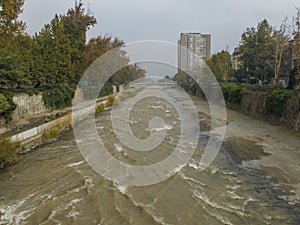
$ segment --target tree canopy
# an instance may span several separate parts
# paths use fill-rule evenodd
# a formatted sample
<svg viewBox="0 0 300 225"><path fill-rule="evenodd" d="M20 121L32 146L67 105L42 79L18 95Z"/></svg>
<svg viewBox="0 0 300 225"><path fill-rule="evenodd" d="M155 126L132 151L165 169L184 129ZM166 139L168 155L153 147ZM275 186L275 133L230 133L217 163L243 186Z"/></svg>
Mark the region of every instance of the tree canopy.
<svg viewBox="0 0 300 225"><path fill-rule="evenodd" d="M32 36L25 33L25 23L18 19L21 13L24 0L0 0L0 5L2 9L0 12L0 85L3 87L11 87L32 86L37 87L67 85L75 87L83 74L93 61L110 49L124 45L124 42L119 39L108 36L99 36L87 41L87 33L89 29L97 23L97 20L85 10L81 1L75 3L75 6L62 15L57 15L37 33ZM141 75L141 69L130 66L116 73L110 82L124 82L134 78L137 74Z"/></svg>
<svg viewBox="0 0 300 225"><path fill-rule="evenodd" d="M283 69L284 62L283 58L287 58L288 50L288 42L289 38L286 32L284 24L279 28L281 29L276 29L269 24L267 20L263 20L258 24L256 28L249 28L242 34L241 43L239 47L239 51L241 55L241 59L243 67L245 68L249 76L252 76L262 80L269 80L273 78L276 83L278 78L278 77Z"/></svg>
<svg viewBox="0 0 300 225"><path fill-rule="evenodd" d="M207 64L210 68L218 80L223 81L227 81L233 74L233 70L231 66L231 56L229 52L223 50L223 51L216 53L218 54L213 54L211 59L207 60Z"/></svg>

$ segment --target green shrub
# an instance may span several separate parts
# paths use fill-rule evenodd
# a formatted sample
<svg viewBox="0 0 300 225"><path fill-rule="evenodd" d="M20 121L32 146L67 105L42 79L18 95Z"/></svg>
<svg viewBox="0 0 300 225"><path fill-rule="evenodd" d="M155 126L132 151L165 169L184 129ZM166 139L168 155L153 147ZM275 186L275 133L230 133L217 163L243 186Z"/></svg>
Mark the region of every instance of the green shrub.
<svg viewBox="0 0 300 225"><path fill-rule="evenodd" d="M3 94L0 93L0 114L10 109L10 105L6 98Z"/></svg>
<svg viewBox="0 0 300 225"><path fill-rule="evenodd" d="M58 135L58 131L55 129L51 129L53 130L48 131L43 134L43 139L46 140L50 140L57 137Z"/></svg>
<svg viewBox="0 0 300 225"><path fill-rule="evenodd" d="M291 98L292 94L293 94L292 92L287 90L283 90L277 89L278 90L274 90L268 93L266 99L266 108L268 112L278 116L281 117L283 116L284 109L286 105L288 99Z"/></svg>
<svg viewBox="0 0 300 225"><path fill-rule="evenodd" d="M113 95L109 95L111 96L108 96L107 100L105 105L107 106L105 107L109 107L112 106L115 100L115 97Z"/></svg>
<svg viewBox="0 0 300 225"><path fill-rule="evenodd" d="M221 83L221 87L224 97L226 101L234 104L238 104L238 106L241 102L242 94L245 89L245 85L239 84L225 83Z"/></svg>
<svg viewBox="0 0 300 225"><path fill-rule="evenodd" d="M74 96L74 90L67 86L59 86L55 87L52 87L47 90L43 92L43 100L46 106L52 110L65 108L68 107L72 106L72 100Z"/></svg>
<svg viewBox="0 0 300 225"><path fill-rule="evenodd" d="M108 83L106 83L103 87L100 93L99 97L102 97L107 96L113 93L113 89L112 84Z"/></svg>
<svg viewBox="0 0 300 225"><path fill-rule="evenodd" d="M104 111L105 107L105 105L103 104L101 104L97 106L96 110L96 114L99 114Z"/></svg>
<svg viewBox="0 0 300 225"><path fill-rule="evenodd" d="M5 90L0 90L0 116L3 116L7 122L11 121L12 117L12 112L16 109L17 105L13 102L13 93L9 91Z"/></svg>
<svg viewBox="0 0 300 225"><path fill-rule="evenodd" d="M39 90L35 89L29 89L25 92L30 96L37 95L39 94Z"/></svg>
<svg viewBox="0 0 300 225"><path fill-rule="evenodd" d="M18 155L16 151L17 146L18 148L18 143L11 143L10 139L8 138L2 138L0 141L0 168L4 168L4 167L13 163L18 159Z"/></svg>
<svg viewBox="0 0 300 225"><path fill-rule="evenodd" d="M97 97L102 97L107 96L113 93L113 89L112 85L108 83L109 84L105 84L101 90L100 94L99 91L99 87L95 86L90 86L92 85L86 86L81 87L82 92L85 100L92 100L96 98Z"/></svg>
<svg viewBox="0 0 300 225"><path fill-rule="evenodd" d="M270 91L274 90L274 86L272 85L260 85L257 84L253 85L246 85L245 87L247 90L254 91L266 92L270 92Z"/></svg>
<svg viewBox="0 0 300 225"><path fill-rule="evenodd" d="M26 92L29 96L33 96L34 94L33 90L31 89L27 90Z"/></svg>

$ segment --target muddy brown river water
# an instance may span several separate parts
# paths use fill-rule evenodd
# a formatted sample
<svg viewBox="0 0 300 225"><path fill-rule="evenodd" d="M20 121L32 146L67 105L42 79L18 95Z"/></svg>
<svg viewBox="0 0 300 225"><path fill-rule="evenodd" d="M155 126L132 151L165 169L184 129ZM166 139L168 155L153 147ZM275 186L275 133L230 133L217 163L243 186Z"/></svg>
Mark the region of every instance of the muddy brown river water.
<svg viewBox="0 0 300 225"><path fill-rule="evenodd" d="M142 187L128 187L116 184L104 178L98 174L86 163L77 147L72 130L66 132L56 139L23 156L20 162L0 172L0 224L44 224L104 224L119 225L132 224L136 225L159 224L176 224L185 225L202 224L206 225L227 224L239 225L244 224L270 224L274 225L291 224L300 224L300 214L299 207L284 200L276 184L272 183L270 179L259 171L233 162L225 149L222 149L213 163L207 170L201 172L197 166L208 139L207 135L201 134L197 148L189 163L175 175L160 183ZM99 135L112 155L119 160L136 165L153 163L167 156L176 143L175 139L178 135L179 126L177 122L178 116L172 107L162 100L154 98L140 102L132 113L131 124L134 133L141 138L145 137L150 134L146 123L139 123L138 118L156 115L165 119L169 126L164 128L168 131L168 135L157 151L149 153L146 157L137 156L117 141L112 131L110 116L110 111L105 111L96 118Z"/></svg>

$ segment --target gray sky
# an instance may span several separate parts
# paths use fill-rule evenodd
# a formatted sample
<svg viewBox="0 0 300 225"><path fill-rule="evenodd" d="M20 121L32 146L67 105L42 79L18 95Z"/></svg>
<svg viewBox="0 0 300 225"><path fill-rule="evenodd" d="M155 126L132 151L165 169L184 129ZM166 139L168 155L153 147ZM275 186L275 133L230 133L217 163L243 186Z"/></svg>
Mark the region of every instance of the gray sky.
<svg viewBox="0 0 300 225"><path fill-rule="evenodd" d="M195 0L153 0L149 1L143 0L83 0L85 7L89 4L91 10L99 23L89 31L88 38L102 34L110 34L118 37L127 43L136 41L147 40L162 40L177 43L180 32L193 32L208 33L212 34L212 54L228 47L231 52L238 45L241 35L247 27L256 26L258 22L266 18L270 24L279 27L284 18L288 16L291 24L292 18L296 13L295 7L300 7L300 0ZM74 0L25 0L24 12L21 18L27 23L27 31L31 34L37 32L57 14L63 14L70 8L74 6Z"/></svg>

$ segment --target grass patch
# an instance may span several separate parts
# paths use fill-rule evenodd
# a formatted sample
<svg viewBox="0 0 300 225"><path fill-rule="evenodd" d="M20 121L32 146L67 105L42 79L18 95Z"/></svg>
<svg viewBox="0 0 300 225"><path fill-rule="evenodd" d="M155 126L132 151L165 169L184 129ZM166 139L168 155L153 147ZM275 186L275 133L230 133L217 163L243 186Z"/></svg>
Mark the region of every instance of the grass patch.
<svg viewBox="0 0 300 225"><path fill-rule="evenodd" d="M45 132L44 131L43 138L43 139L47 141L48 140L50 140L56 138L58 135L58 131L56 129L52 129L52 130Z"/></svg>
<svg viewBox="0 0 300 225"><path fill-rule="evenodd" d="M18 157L18 154L16 150L19 145L19 143L12 143L10 140L10 138L2 138L0 141L0 168L3 168L17 161Z"/></svg>
<svg viewBox="0 0 300 225"><path fill-rule="evenodd" d="M105 106L103 103L99 105L96 107L96 114L99 114L103 112L105 108Z"/></svg>
<svg viewBox="0 0 300 225"><path fill-rule="evenodd" d="M106 107L111 107L113 104L115 100L115 97L112 95L110 95L110 97L109 95L105 104Z"/></svg>

